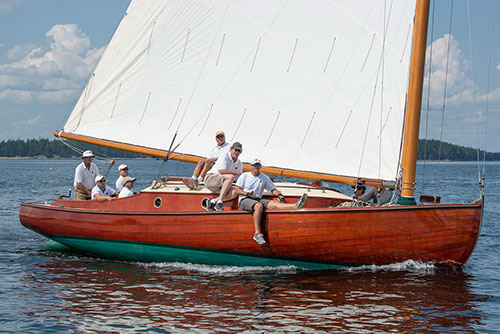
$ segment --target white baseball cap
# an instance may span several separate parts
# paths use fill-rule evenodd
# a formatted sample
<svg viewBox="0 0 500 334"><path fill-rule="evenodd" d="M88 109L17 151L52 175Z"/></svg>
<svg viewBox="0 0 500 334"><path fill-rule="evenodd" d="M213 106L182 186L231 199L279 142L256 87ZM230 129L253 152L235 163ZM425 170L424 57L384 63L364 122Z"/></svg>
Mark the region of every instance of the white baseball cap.
<svg viewBox="0 0 500 334"><path fill-rule="evenodd" d="M129 167L125 164L121 164L118 168L118 171L120 171L127 168Z"/></svg>

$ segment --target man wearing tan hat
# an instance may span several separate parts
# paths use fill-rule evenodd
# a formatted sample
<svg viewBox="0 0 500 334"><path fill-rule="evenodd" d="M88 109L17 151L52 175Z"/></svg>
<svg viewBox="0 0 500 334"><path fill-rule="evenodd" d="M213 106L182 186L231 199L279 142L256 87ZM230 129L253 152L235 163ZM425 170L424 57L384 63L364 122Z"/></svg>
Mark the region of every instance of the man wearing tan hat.
<svg viewBox="0 0 500 334"><path fill-rule="evenodd" d="M129 169L127 165L126 164L122 164L118 167L119 175L119 176L116 181L115 184L116 191L119 192L121 191L123 187L123 183L122 182L124 178L128 176Z"/></svg>
<svg viewBox="0 0 500 334"><path fill-rule="evenodd" d="M80 158L84 161L76 167L75 172L74 180L75 198L77 200L91 200L91 191L94 185L94 179L99 173L98 167L91 161L95 157L91 150L85 150Z"/></svg>
<svg viewBox="0 0 500 334"><path fill-rule="evenodd" d="M197 189L199 185L204 179L207 173L213 166L221 153L228 151L230 144L225 141L225 133L222 131L216 131L216 139L217 145L211 149L207 157L207 159L201 160L198 162L191 178L187 177L183 178L183 183L190 189Z"/></svg>
<svg viewBox="0 0 500 334"><path fill-rule="evenodd" d="M133 190L132 192L133 185L136 179L129 176L127 176L123 178L122 183L122 188L118 196L118 198L122 198L132 196L134 195Z"/></svg>

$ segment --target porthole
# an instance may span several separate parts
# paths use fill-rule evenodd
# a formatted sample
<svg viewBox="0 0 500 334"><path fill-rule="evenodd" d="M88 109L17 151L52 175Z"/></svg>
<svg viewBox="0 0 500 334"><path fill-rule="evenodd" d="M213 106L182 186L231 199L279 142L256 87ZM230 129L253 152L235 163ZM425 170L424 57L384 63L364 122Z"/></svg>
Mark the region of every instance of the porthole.
<svg viewBox="0 0 500 334"><path fill-rule="evenodd" d="M162 199L160 197L156 197L158 198L155 198L154 203L154 207L156 208L160 208L162 204Z"/></svg>

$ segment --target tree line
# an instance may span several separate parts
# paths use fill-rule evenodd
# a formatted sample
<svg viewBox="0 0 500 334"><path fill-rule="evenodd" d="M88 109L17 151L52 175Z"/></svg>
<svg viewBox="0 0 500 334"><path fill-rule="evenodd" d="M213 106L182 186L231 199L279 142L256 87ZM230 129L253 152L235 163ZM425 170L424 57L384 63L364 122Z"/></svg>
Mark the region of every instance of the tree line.
<svg viewBox="0 0 500 334"><path fill-rule="evenodd" d="M28 139L4 140L0 142L0 157L59 158L73 158L81 156L58 140L54 139L38 138L40 139ZM465 161L477 161L477 150L473 148L456 145L432 139L426 140L420 139L418 143L418 160ZM120 150L82 143L70 140L66 140L67 143L80 149L91 149L97 156L113 158L146 158L147 156ZM496 153L486 152L486 161L493 161L500 160L500 153ZM484 152L480 150L480 158L482 161Z"/></svg>
<svg viewBox="0 0 500 334"><path fill-rule="evenodd" d="M29 139L25 140L21 139L11 140L4 140L0 142L0 157L10 157L51 158L79 158L80 154L64 144L59 140L55 139L51 140L44 138L40 138L38 139ZM65 139L65 141L70 145L81 150L91 150L96 156L114 158L146 158L147 156L135 153L84 143Z"/></svg>

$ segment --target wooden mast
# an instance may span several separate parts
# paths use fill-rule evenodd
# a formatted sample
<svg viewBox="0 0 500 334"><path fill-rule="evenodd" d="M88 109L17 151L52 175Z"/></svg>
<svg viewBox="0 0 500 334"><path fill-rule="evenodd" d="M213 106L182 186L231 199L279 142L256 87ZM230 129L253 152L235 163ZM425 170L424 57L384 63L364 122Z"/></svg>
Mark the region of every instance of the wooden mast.
<svg viewBox="0 0 500 334"><path fill-rule="evenodd" d="M273 167L263 167L262 172L267 174L285 177L314 180L319 180L353 185L357 183L373 187L381 187L383 186L394 187L394 182L379 180L381 179L356 178L352 177L303 171L286 169ZM166 158L167 151L163 150L144 147L101 139L68 133L61 131L55 131L54 136L101 146L157 157ZM169 159L193 163L195 163L206 158L177 152L173 152L169 154ZM244 164L244 170L251 170L250 164Z"/></svg>
<svg viewBox="0 0 500 334"><path fill-rule="evenodd" d="M428 23L429 9L430 0L417 0L416 5L413 39L408 91L407 108L405 121L404 142L403 147L402 164L403 174L401 190L401 196L398 201L399 204L416 204L414 197L417 154L419 130L422 92L424 71Z"/></svg>

